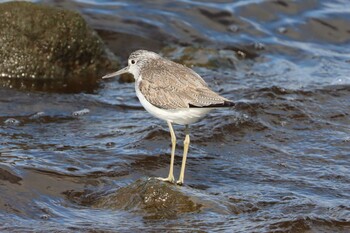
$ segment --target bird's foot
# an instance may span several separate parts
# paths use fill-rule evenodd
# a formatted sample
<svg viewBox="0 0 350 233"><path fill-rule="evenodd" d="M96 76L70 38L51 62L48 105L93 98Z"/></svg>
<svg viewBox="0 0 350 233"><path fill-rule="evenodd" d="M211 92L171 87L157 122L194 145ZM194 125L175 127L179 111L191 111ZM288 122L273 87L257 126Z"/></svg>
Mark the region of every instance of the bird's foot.
<svg viewBox="0 0 350 233"><path fill-rule="evenodd" d="M155 178L158 180L167 182L171 183L175 183L175 178L172 176L168 176L167 178L163 178L159 177Z"/></svg>
<svg viewBox="0 0 350 233"><path fill-rule="evenodd" d="M183 182L179 181L177 181L176 184L180 186L184 185L183 184Z"/></svg>
<svg viewBox="0 0 350 233"><path fill-rule="evenodd" d="M177 185L182 186L184 182L184 180L185 179L181 178L176 182Z"/></svg>

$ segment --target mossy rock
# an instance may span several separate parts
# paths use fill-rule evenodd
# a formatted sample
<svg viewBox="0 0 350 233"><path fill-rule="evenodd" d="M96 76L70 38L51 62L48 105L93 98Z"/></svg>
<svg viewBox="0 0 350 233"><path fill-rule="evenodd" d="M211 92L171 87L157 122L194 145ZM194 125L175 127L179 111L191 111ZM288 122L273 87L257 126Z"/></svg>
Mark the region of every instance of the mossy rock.
<svg viewBox="0 0 350 233"><path fill-rule="evenodd" d="M142 214L146 219L166 219L175 218L182 214L194 212L199 212L202 205L193 201L190 197L181 192L181 187L176 186L156 179L149 179L147 180L139 180L129 186L121 188L116 191L104 196L102 196L96 199L92 207L99 208L120 209Z"/></svg>
<svg viewBox="0 0 350 233"><path fill-rule="evenodd" d="M114 69L119 65L116 59L108 50L96 33L87 24L79 13L67 10L26 2L9 2L0 4L0 43L2 47L0 51L0 86L13 87L28 89L34 89L75 91L88 90L97 86L97 80L104 74L113 67Z"/></svg>

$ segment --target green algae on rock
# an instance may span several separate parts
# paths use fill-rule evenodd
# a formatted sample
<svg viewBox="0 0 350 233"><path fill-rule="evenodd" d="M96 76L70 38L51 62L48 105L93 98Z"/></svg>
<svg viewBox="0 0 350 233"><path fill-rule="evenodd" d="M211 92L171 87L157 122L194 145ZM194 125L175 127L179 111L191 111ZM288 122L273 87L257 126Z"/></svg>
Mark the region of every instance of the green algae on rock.
<svg viewBox="0 0 350 233"><path fill-rule="evenodd" d="M28 89L50 90L73 91L92 90L90 89L96 87L98 78L105 73L107 69L117 66L117 60L108 50L96 33L90 28L80 14L75 12L27 2L8 2L0 4L0 26L2 30L0 32L0 41L2 48L0 51L0 86Z"/></svg>
<svg viewBox="0 0 350 233"><path fill-rule="evenodd" d="M98 198L95 202L93 206L97 208L104 208L117 209L130 210L134 212L141 212L144 216L144 218L151 219L164 219L175 218L179 215L192 212L198 212L202 206L202 204L195 203L189 196L187 196L179 190L176 190L178 187L168 183L162 182L156 179L148 179L146 180L139 180L129 186L121 188L111 194Z"/></svg>

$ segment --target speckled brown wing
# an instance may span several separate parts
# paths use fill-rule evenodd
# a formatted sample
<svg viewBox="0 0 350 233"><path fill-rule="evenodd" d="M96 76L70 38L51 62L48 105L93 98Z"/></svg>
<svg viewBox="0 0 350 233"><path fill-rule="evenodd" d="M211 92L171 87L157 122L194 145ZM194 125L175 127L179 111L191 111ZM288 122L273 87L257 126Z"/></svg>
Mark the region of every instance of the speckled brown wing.
<svg viewBox="0 0 350 233"><path fill-rule="evenodd" d="M147 100L149 102L153 105L165 109L173 109L195 107L210 107L214 105L221 105L228 101L227 99L210 90L205 82L200 76L190 69L177 63L164 59L150 61L141 71L141 81L139 84L139 88L141 92Z"/></svg>

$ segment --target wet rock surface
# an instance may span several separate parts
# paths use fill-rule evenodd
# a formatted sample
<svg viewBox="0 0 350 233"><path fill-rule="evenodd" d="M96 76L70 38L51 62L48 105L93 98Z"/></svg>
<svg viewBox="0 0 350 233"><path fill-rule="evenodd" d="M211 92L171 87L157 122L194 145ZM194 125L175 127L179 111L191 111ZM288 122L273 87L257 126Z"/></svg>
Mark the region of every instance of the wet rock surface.
<svg viewBox="0 0 350 233"><path fill-rule="evenodd" d="M50 90L66 90L77 91L93 89L97 86L96 81L107 70L118 65L116 60L112 54L107 49L94 31L90 28L82 17L78 13L68 10L61 9L25 2L9 2L0 4L0 41L1 45L0 56L0 84L4 87L15 87L25 89Z"/></svg>
<svg viewBox="0 0 350 233"><path fill-rule="evenodd" d="M172 184L160 181L154 178L145 179L139 180L125 187L122 187L116 190L110 190L100 193L88 193L82 194L74 193L68 193L68 197L70 197L74 200L85 205L89 205L94 208L104 209L121 210L128 211L137 215L141 215L146 219L174 219L186 213L192 213L200 211L201 204L195 202L187 195L182 192L181 187L178 187Z"/></svg>

